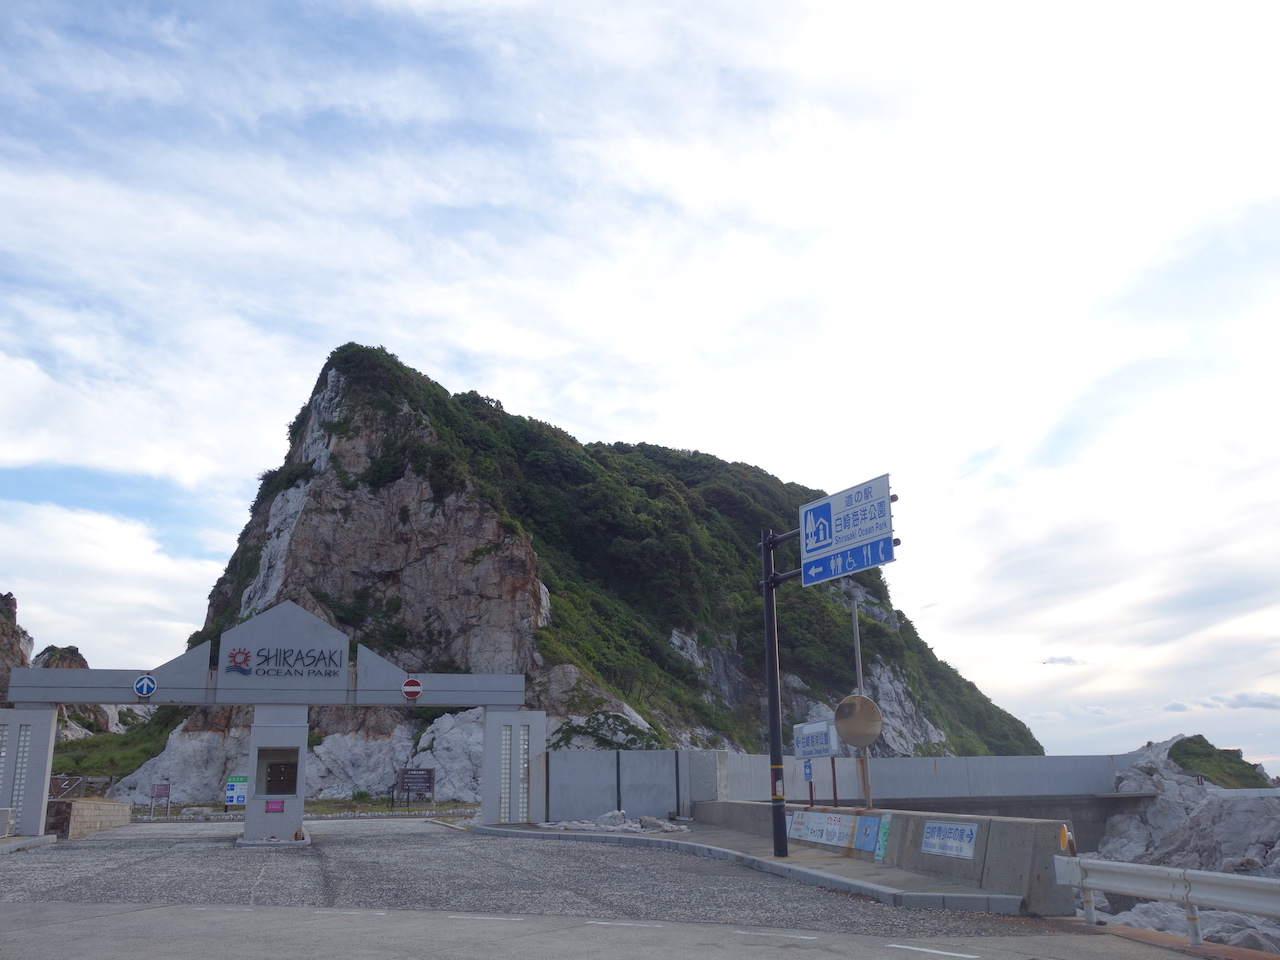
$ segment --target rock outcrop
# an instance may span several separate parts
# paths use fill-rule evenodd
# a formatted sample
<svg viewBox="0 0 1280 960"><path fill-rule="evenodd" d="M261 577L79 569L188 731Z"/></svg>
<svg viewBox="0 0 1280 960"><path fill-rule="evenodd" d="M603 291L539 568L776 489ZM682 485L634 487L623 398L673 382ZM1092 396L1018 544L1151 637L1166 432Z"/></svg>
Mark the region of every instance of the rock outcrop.
<svg viewBox="0 0 1280 960"><path fill-rule="evenodd" d="M120 732L118 708L112 713L105 706L94 704L62 704L58 706L57 740L74 740L105 732ZM32 667L55 669L89 669L89 664L76 646L58 647L49 645L32 659ZM116 730L111 729L113 722L118 726Z"/></svg>
<svg viewBox="0 0 1280 960"><path fill-rule="evenodd" d="M904 757L945 752L946 733L928 719L915 702L901 667L872 657L864 662L864 694L876 702L884 718L884 733L870 749L873 757ZM720 646L710 647L699 644L696 638L674 631L669 641L672 648L694 666L710 688L705 698L717 696L731 709L762 696L762 690L748 678L743 669L743 659L730 637ZM833 717L840 698L825 697L813 691L807 682L792 673L781 675L784 724L824 720ZM897 615L889 605L874 598L865 588L848 579L836 583L851 613L856 602L864 614L897 630L899 624ZM692 730L688 746L723 747L709 731ZM852 749L845 746L841 754L852 757Z"/></svg>
<svg viewBox="0 0 1280 960"><path fill-rule="evenodd" d="M17 623L17 601L12 593L0 594L0 706L6 705L10 673L13 668L30 666L30 660L34 645L31 636Z"/></svg>
<svg viewBox="0 0 1280 960"><path fill-rule="evenodd" d="M1136 811L1110 817L1098 853L1099 858L1172 867L1280 878L1280 796L1242 795L1215 787L1188 773L1168 758L1170 746L1184 738L1180 735L1165 742L1147 744L1137 761L1117 775L1117 791L1156 794ZM1202 911L1202 931L1205 941L1280 953L1280 921L1222 911ZM1139 903L1130 909L1115 914L1111 921L1144 928L1186 934L1185 910L1179 904Z"/></svg>
<svg viewBox="0 0 1280 960"><path fill-rule="evenodd" d="M1116 790L1122 793L1154 793L1155 797L1145 802L1136 810L1115 815L1109 819L1097 853L1102 859L1132 861L1152 851L1160 839L1178 827L1201 805L1207 800L1211 791L1199 778L1187 774L1168 757L1169 748L1180 739L1180 735L1167 741L1148 744L1140 750L1140 758L1117 775Z"/></svg>
<svg viewBox="0 0 1280 960"><path fill-rule="evenodd" d="M412 671L452 668L481 673L519 673L537 664L533 633L549 617L549 598L537 575L538 560L529 541L507 529L497 513L465 488L446 493L413 466L413 456L426 457L436 439L433 425L407 407L394 411L362 406L344 390L345 377L334 369L303 413L276 492L264 476L264 493L241 540L242 561L257 568L243 586L237 576L222 578L211 597L209 621L244 619L287 598Z"/></svg>

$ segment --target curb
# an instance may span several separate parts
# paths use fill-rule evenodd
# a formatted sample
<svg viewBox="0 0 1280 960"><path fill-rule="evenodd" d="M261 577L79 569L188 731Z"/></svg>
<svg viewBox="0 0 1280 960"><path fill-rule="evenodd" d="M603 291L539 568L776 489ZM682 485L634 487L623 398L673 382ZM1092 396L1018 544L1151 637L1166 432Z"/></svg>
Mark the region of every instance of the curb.
<svg viewBox="0 0 1280 960"><path fill-rule="evenodd" d="M17 838L0 842L0 853L12 853L45 845L55 843L57 839L56 835L50 834L39 837L23 838Z"/></svg>

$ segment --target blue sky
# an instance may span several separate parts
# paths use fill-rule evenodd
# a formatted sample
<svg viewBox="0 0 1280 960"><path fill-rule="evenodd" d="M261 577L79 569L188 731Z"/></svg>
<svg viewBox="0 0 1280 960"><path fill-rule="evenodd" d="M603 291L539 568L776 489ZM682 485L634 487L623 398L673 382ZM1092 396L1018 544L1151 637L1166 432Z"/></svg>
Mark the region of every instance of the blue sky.
<svg viewBox="0 0 1280 960"><path fill-rule="evenodd" d="M475 390L587 440L650 441L759 465L783 479L833 491L891 473L901 558L885 570L896 600L939 654L1028 724L1051 753L1109 753L1196 731L1280 770L1280 449L1275 361L1280 343L1280 145L1271 128L1280 70L1270 44L1280 17L1271 3L802 3L350 2L92 5L15 0L0 10L0 591L16 593L21 621L40 644L77 644L95 667L153 666L180 652L243 525L260 473L282 461L286 430L331 349L349 340L382 345L453 391Z"/></svg>

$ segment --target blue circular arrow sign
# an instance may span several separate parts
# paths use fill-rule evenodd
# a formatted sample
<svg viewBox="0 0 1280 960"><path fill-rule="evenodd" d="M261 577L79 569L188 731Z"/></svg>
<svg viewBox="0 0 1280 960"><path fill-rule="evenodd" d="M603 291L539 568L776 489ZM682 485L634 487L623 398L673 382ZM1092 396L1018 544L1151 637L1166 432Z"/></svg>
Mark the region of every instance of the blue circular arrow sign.
<svg viewBox="0 0 1280 960"><path fill-rule="evenodd" d="M133 687L135 694L140 697L148 697L152 695L157 688L157 683L151 675L142 675L134 682Z"/></svg>

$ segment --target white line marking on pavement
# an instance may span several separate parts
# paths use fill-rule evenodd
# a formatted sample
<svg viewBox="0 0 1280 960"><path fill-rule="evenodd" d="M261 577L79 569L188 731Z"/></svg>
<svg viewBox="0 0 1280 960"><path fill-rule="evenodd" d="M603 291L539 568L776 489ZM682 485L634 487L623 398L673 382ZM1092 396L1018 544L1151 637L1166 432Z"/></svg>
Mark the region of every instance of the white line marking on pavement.
<svg viewBox="0 0 1280 960"><path fill-rule="evenodd" d="M770 936L806 940L815 940L819 938L813 936L795 935L790 935L766 932L752 931L744 931L736 930L732 933L743 935Z"/></svg>
<svg viewBox="0 0 1280 960"><path fill-rule="evenodd" d="M663 924L651 924L645 923L623 922L593 921L585 921L589 925L611 925L631 927L651 927L658 928L663 926Z"/></svg>
<svg viewBox="0 0 1280 960"><path fill-rule="evenodd" d="M523 922L525 918L519 917L497 917L487 916L465 915L449 915L448 919L464 919L491 920Z"/></svg>
<svg viewBox="0 0 1280 960"><path fill-rule="evenodd" d="M942 951L912 946L893 944L886 944L887 947L910 950L920 952L951 957L964 958L964 960L981 960L980 955L972 955Z"/></svg>
<svg viewBox="0 0 1280 960"><path fill-rule="evenodd" d="M344 911L322 910L315 910L314 913L320 915L364 915L367 913L371 915L386 916L386 912L379 911L375 912L363 911Z"/></svg>

